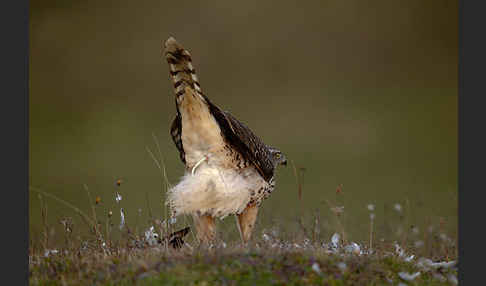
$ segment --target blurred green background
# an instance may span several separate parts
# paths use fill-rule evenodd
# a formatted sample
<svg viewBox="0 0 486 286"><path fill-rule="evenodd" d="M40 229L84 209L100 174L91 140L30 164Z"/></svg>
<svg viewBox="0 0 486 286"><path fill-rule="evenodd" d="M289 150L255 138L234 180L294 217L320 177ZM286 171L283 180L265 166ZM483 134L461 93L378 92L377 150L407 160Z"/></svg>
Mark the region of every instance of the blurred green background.
<svg viewBox="0 0 486 286"><path fill-rule="evenodd" d="M169 80L167 63L160 56L160 44L172 35L190 51L204 92L221 108L229 111L252 128L267 144L279 147L298 168L305 168L302 201L298 201L296 181L292 167L279 168L277 189L263 205L258 228L270 227L274 219L291 226L302 211L307 216L318 209L323 224L333 225L333 217L325 200L345 206L345 227L352 239L365 240L368 235L368 203L375 204L377 225L394 215L393 205L399 202L408 213L409 222L423 228L430 223L437 223L442 218L449 233L455 234L457 227L457 74L458 35L457 1L386 0L370 1L348 0L340 1L83 1L30 0L30 185L55 195L89 212L88 198L82 184L87 185L93 197L100 196L99 214L104 219L108 210L113 210L115 221L119 220L119 207L114 204L115 179L123 179L120 189L129 226L146 221L149 206L157 217L164 217L164 189L160 173L146 149L158 150L152 134L156 136L166 163L169 181L174 184L183 173L183 167L168 132L175 110L172 86ZM39 196L31 190L29 202L31 239L37 239L42 228ZM80 219L72 210L46 197L49 222L59 228L59 218L69 216ZM234 219L228 218L229 226L221 231L235 232ZM343 192L337 197L336 187L343 183Z"/></svg>

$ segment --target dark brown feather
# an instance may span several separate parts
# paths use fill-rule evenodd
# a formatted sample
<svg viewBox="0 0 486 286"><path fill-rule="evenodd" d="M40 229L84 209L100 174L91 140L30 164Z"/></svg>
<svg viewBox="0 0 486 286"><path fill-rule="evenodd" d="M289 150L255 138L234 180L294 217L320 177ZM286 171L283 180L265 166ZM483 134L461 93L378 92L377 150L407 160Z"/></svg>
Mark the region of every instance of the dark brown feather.
<svg viewBox="0 0 486 286"><path fill-rule="evenodd" d="M216 106L210 102L208 98L205 98L210 107L210 112L212 113L219 125L226 142L235 150L246 160L250 161L254 165L261 176L268 182L273 177L275 168L271 160L271 153L261 139L254 134L246 125L237 119L228 112L222 111Z"/></svg>
<svg viewBox="0 0 486 286"><path fill-rule="evenodd" d="M170 245L175 249L181 248L184 243L183 239L188 233L190 229L190 227L187 227L183 229L175 232L169 235L168 240L169 245Z"/></svg>
<svg viewBox="0 0 486 286"><path fill-rule="evenodd" d="M175 249L181 248L184 243L183 238L189 233L190 227L185 228L177 231L170 234L166 236L163 239L159 239L159 243L166 242Z"/></svg>
<svg viewBox="0 0 486 286"><path fill-rule="evenodd" d="M177 149L178 149L181 161L185 164L186 164L185 158L185 154L181 137L182 126L181 123L181 117L179 113L178 112L172 123L170 131L173 141L175 144Z"/></svg>

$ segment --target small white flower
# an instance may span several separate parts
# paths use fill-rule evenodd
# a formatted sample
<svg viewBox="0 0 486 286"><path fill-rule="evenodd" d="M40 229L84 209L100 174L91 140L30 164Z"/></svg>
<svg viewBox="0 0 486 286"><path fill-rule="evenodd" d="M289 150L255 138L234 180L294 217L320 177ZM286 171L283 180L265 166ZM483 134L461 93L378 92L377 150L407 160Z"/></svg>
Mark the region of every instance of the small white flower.
<svg viewBox="0 0 486 286"><path fill-rule="evenodd" d="M362 253L362 252L359 245L357 243L353 242L351 244L344 247L345 251L348 253L352 253L356 255L361 255Z"/></svg>
<svg viewBox="0 0 486 286"><path fill-rule="evenodd" d="M404 259L405 262L410 262L414 259L415 255L410 255L412 256L406 257Z"/></svg>
<svg viewBox="0 0 486 286"><path fill-rule="evenodd" d="M178 220L174 217L170 218L169 224L170 223L171 224L175 224L177 221Z"/></svg>
<svg viewBox="0 0 486 286"><path fill-rule="evenodd" d="M335 249L337 249L339 246L340 235L338 233L334 233L331 239L331 247Z"/></svg>
<svg viewBox="0 0 486 286"><path fill-rule="evenodd" d="M154 232L154 226L152 226L146 231L145 232L145 239L147 243L151 246L156 245L158 242L158 234Z"/></svg>
<svg viewBox="0 0 486 286"><path fill-rule="evenodd" d="M145 232L145 238L148 239L151 237L152 237L153 232L154 230L154 226L152 226L146 231Z"/></svg>
<svg viewBox="0 0 486 286"><path fill-rule="evenodd" d="M265 233L264 232L262 236L263 240L265 240L266 242L270 241L270 236Z"/></svg>
<svg viewBox="0 0 486 286"><path fill-rule="evenodd" d="M412 274L404 272L399 272L398 274L400 278L401 278L406 281L412 281L420 275L420 272L417 272Z"/></svg>
<svg viewBox="0 0 486 286"><path fill-rule="evenodd" d="M397 212L401 212L402 210L402 206L398 203L397 202L394 206L394 208Z"/></svg>
<svg viewBox="0 0 486 286"><path fill-rule="evenodd" d="M120 213L121 219L119 228L121 229L119 230L122 230L125 224L125 217L124 213L123 208L120 208Z"/></svg>
<svg viewBox="0 0 486 286"><path fill-rule="evenodd" d="M318 274L321 274L321 270L319 264L315 262L314 262L312 266L312 270Z"/></svg>
<svg viewBox="0 0 486 286"><path fill-rule="evenodd" d="M420 258L419 258L416 265L420 268L424 270L428 270L433 262L431 260L427 258L422 257Z"/></svg>
<svg viewBox="0 0 486 286"><path fill-rule="evenodd" d="M115 198L116 202L118 203L122 200L122 196L117 192Z"/></svg>
<svg viewBox="0 0 486 286"><path fill-rule="evenodd" d="M374 204L368 204L367 207L369 211L374 211L375 208Z"/></svg>
<svg viewBox="0 0 486 286"><path fill-rule="evenodd" d="M57 249L53 249L51 250L47 249L44 254L45 257L48 257L52 254L57 254L58 252L58 250Z"/></svg>
<svg viewBox="0 0 486 286"><path fill-rule="evenodd" d="M395 253L400 257L406 262L408 262L412 261L415 257L415 255L413 255L407 256L407 255L403 249L395 242Z"/></svg>
<svg viewBox="0 0 486 286"><path fill-rule="evenodd" d="M401 212L402 210L402 205L398 203L397 202L394 206L393 204L393 208L398 212Z"/></svg>
<svg viewBox="0 0 486 286"><path fill-rule="evenodd" d="M305 247L311 246L310 245L310 239L306 238L305 238L303 242L304 246Z"/></svg>
<svg viewBox="0 0 486 286"><path fill-rule="evenodd" d="M404 250L396 243L395 244L395 252L398 256L403 257L405 254Z"/></svg>
<svg viewBox="0 0 486 286"><path fill-rule="evenodd" d="M444 262L433 262L429 263L430 266L437 269L440 268L450 268L456 265L456 261L452 260L454 261Z"/></svg>
<svg viewBox="0 0 486 286"><path fill-rule="evenodd" d="M418 260L417 265L420 268L427 270L431 268L433 269L446 268L451 268L455 266L457 262L455 260L447 262L446 261L440 262L434 262L430 259L426 258L424 258L423 257Z"/></svg>

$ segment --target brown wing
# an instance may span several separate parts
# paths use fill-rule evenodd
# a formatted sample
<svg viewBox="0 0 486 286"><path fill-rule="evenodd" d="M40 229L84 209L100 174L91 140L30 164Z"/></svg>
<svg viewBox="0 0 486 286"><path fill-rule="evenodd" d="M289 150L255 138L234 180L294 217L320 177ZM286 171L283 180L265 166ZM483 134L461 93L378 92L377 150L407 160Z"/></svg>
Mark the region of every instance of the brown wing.
<svg viewBox="0 0 486 286"><path fill-rule="evenodd" d="M181 126L181 117L179 113L178 112L172 123L170 131L172 138L179 152L180 158L183 163L186 164L185 157L185 153L183 147L181 136L182 129Z"/></svg>
<svg viewBox="0 0 486 286"><path fill-rule="evenodd" d="M181 248L184 243L183 237L187 235L191 227L187 227L185 228L177 231L170 234L166 236L162 239L159 239L159 243L161 243L164 241L168 243L170 245L175 249Z"/></svg>
<svg viewBox="0 0 486 286"><path fill-rule="evenodd" d="M190 227L187 227L183 229L175 232L169 235L168 238L168 243L175 249L181 248L184 243L183 239L188 233L190 229Z"/></svg>
<svg viewBox="0 0 486 286"><path fill-rule="evenodd" d="M245 124L241 122L229 113L225 111L221 111L218 107L211 103L207 97L205 97L209 105L211 112L219 124L222 134L227 142L238 152L242 155L244 159L250 161L256 168L261 176L262 176L268 183L273 176L275 167L271 160L271 153L261 139L254 134Z"/></svg>

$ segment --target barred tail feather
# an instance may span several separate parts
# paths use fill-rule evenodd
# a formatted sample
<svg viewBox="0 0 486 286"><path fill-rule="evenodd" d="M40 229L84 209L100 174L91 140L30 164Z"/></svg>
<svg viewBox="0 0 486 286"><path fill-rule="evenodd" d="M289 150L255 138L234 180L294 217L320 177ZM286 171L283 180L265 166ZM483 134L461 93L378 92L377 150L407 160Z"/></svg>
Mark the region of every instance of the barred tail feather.
<svg viewBox="0 0 486 286"><path fill-rule="evenodd" d="M185 87L188 86L200 93L201 93L200 85L197 77L196 72L192 64L191 54L185 49L171 36L165 43L165 47L164 52L166 59L169 65L170 76L173 82L176 99L184 95L185 91Z"/></svg>

